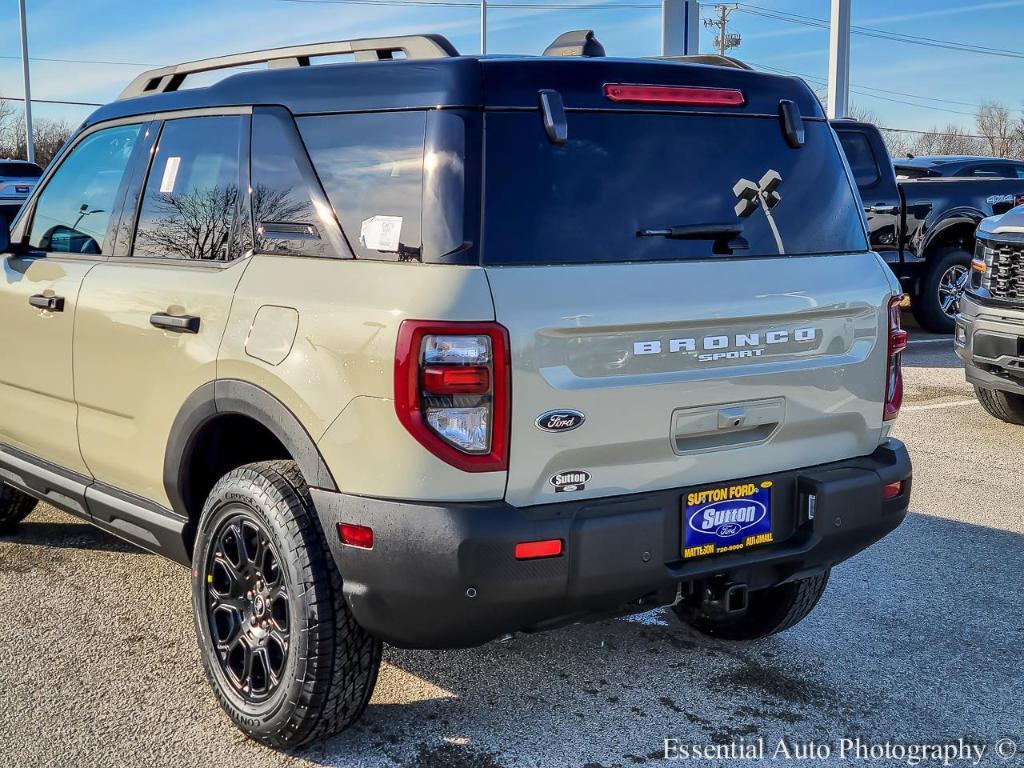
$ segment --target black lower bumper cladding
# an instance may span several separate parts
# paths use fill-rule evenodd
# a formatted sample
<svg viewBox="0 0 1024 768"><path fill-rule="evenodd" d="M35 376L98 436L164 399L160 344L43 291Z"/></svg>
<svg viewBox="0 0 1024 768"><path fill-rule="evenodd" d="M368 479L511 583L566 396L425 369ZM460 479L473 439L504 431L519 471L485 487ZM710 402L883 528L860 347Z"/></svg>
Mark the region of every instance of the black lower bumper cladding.
<svg viewBox="0 0 1024 768"><path fill-rule="evenodd" d="M681 585L713 578L745 583L752 591L821 572L861 551L896 528L905 517L910 498L912 468L905 445L891 438L869 456L756 478L773 481L773 543L735 553L684 561L682 557L682 500L688 488L520 508L502 502L426 504L407 503L312 490L313 498L344 581L346 597L360 625L395 646L425 648L465 647L481 644L510 632L543 629L567 623L672 603ZM534 560L515 560L515 543L560 538L565 544L561 556ZM367 526L374 531L372 550L343 546L335 533L338 522ZM885 499L884 486L902 482L898 495Z"/></svg>

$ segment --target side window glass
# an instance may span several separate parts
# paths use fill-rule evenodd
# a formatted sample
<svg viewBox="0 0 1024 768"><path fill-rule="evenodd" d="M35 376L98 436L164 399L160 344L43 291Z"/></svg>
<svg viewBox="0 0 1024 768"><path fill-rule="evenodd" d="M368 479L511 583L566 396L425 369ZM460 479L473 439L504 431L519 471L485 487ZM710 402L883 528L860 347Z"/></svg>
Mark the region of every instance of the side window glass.
<svg viewBox="0 0 1024 768"><path fill-rule="evenodd" d="M136 257L228 262L237 255L232 245L233 226L238 213L240 172L239 159L242 118L238 116L212 116L179 119L166 122L160 135L146 184L136 231L132 255Z"/></svg>
<svg viewBox="0 0 1024 768"><path fill-rule="evenodd" d="M297 120L298 127L326 193L357 257L381 260L420 261L422 245L421 223L422 213L425 119L424 112L396 112L302 117Z"/></svg>
<svg viewBox="0 0 1024 768"><path fill-rule="evenodd" d="M839 135L841 143L854 176L858 188L869 188L879 181L880 176L876 160L867 138L862 132L842 131Z"/></svg>
<svg viewBox="0 0 1024 768"><path fill-rule="evenodd" d="M318 208L314 202L317 197L322 200L324 194L313 187L320 186L305 155L305 149L298 137L291 117L284 113L255 111L253 116L251 155L252 190L252 211L256 229L255 251L259 252L319 256L334 255L331 240L337 226L330 211L323 204ZM343 245L340 252L347 253Z"/></svg>
<svg viewBox="0 0 1024 768"><path fill-rule="evenodd" d="M1024 166L1015 166L1015 172L1016 178L1020 179L1024 179Z"/></svg>
<svg viewBox="0 0 1024 768"><path fill-rule="evenodd" d="M119 188L141 130L141 125L128 125L101 130L83 139L70 153L47 183L36 204L29 236L29 248L59 253L100 254L116 202Z"/></svg>

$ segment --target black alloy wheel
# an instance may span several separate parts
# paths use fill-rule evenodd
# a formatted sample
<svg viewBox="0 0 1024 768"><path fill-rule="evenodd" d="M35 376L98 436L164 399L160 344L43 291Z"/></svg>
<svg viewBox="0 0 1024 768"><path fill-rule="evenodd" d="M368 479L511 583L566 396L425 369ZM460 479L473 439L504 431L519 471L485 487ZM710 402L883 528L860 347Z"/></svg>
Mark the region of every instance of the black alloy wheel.
<svg viewBox="0 0 1024 768"><path fill-rule="evenodd" d="M259 703L270 697L280 685L288 658L291 635L288 588L283 578L279 555L264 528L241 507L236 514L227 518L214 535L214 546L208 554L206 604L207 620L221 668L237 693L250 702Z"/></svg>

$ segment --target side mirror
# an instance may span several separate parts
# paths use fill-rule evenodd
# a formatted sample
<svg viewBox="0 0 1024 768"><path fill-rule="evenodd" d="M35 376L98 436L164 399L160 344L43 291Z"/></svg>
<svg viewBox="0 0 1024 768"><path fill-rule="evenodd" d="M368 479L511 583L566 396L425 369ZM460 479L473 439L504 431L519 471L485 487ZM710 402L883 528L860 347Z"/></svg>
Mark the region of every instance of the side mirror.
<svg viewBox="0 0 1024 768"><path fill-rule="evenodd" d="M7 253L10 249L10 234L9 223L5 217L0 216L0 254Z"/></svg>

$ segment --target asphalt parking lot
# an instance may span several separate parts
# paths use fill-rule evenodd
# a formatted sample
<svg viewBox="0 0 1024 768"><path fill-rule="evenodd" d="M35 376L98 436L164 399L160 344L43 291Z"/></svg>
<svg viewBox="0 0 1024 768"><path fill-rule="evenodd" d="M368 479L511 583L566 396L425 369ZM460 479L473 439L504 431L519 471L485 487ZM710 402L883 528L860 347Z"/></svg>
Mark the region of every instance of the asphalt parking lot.
<svg viewBox="0 0 1024 768"><path fill-rule="evenodd" d="M948 340L915 332L904 362L908 396L895 434L909 444L916 469L912 513L894 535L837 569L817 611L796 628L762 643L733 645L702 640L662 611L449 653L387 650L379 684L364 720L344 735L294 754L274 753L243 738L220 711L203 678L193 633L187 573L140 551L50 508L39 507L17 536L0 541L0 765L116 766L403 766L411 767L621 766L662 764L665 738L703 745L764 738L772 751L779 739L835 744L845 736L873 743L972 742L988 745L982 765L1011 765L993 754L998 738L1012 738L1024 748L1024 574L1024 483L1020 469L1024 430L993 420L976 404Z"/></svg>

